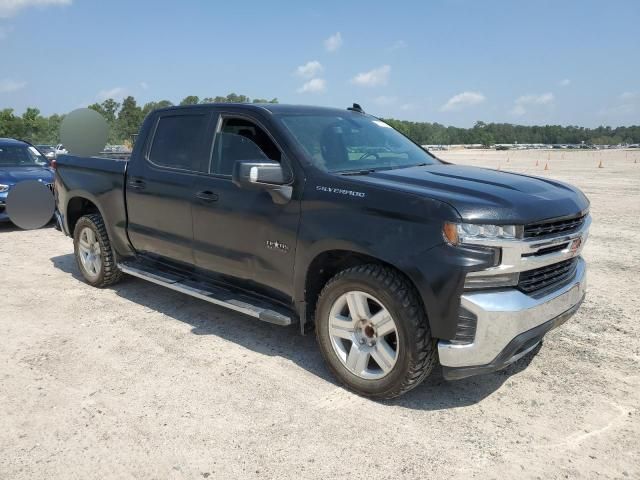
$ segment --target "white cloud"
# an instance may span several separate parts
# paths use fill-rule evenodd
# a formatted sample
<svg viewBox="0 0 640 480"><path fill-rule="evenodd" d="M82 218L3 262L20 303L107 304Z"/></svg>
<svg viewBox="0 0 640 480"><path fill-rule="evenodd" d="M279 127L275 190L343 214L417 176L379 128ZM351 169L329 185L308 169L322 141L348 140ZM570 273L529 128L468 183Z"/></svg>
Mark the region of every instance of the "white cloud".
<svg viewBox="0 0 640 480"><path fill-rule="evenodd" d="M314 78L303 84L304 85L297 90L298 93L321 93L326 91L326 81L321 78Z"/></svg>
<svg viewBox="0 0 640 480"><path fill-rule="evenodd" d="M555 98L553 93L547 92L549 93L537 94L530 94L518 97L515 101L515 104L511 112L514 116L521 116L525 114L531 106L549 106L553 105Z"/></svg>
<svg viewBox="0 0 640 480"><path fill-rule="evenodd" d="M96 98L99 101L104 101L110 98L117 100L124 98L126 96L127 90L122 87L114 87L114 88L102 90L97 93Z"/></svg>
<svg viewBox="0 0 640 480"><path fill-rule="evenodd" d="M72 0L0 0L0 18L7 18L16 15L20 10L31 7L37 6L41 7L50 6L64 6L72 4Z"/></svg>
<svg viewBox="0 0 640 480"><path fill-rule="evenodd" d="M337 50L342 46L343 42L342 37L340 32L336 32L336 33L327 38L324 42L325 48L328 52L333 52Z"/></svg>
<svg viewBox="0 0 640 480"><path fill-rule="evenodd" d="M322 73L324 69L320 62L313 60L315 61L310 61L303 65L297 67L296 72L297 75L304 78L312 78L317 76Z"/></svg>
<svg viewBox="0 0 640 480"><path fill-rule="evenodd" d="M620 100L625 101L631 101L640 100L640 93L636 92L623 92L619 97Z"/></svg>
<svg viewBox="0 0 640 480"><path fill-rule="evenodd" d="M388 83L388 80L391 69L390 65L384 65L369 71L357 74L351 81L352 83L360 86L364 86L371 87L385 85Z"/></svg>
<svg viewBox="0 0 640 480"><path fill-rule="evenodd" d="M559 85L562 87L566 87L570 85L571 84L571 80L567 78L565 78L559 82Z"/></svg>
<svg viewBox="0 0 640 480"><path fill-rule="evenodd" d="M487 99L482 93L470 91L465 91L454 96L449 99L440 109L442 111L455 111L482 103Z"/></svg>
<svg viewBox="0 0 640 480"><path fill-rule="evenodd" d="M516 104L531 105L547 105L553 103L555 97L554 97L553 93L543 93L545 94L534 95L536 94L525 95L520 97L516 100Z"/></svg>
<svg viewBox="0 0 640 480"><path fill-rule="evenodd" d="M0 81L0 93L9 93L17 91L23 89L27 85L26 82L15 81L11 79L4 79Z"/></svg>
<svg viewBox="0 0 640 480"><path fill-rule="evenodd" d="M140 81L140 86L143 90L147 90L149 87L148 83L144 81L142 81L141 83Z"/></svg>
<svg viewBox="0 0 640 480"><path fill-rule="evenodd" d="M402 49L406 48L408 46L406 42L403 40L398 40L385 49L387 52L391 52Z"/></svg>

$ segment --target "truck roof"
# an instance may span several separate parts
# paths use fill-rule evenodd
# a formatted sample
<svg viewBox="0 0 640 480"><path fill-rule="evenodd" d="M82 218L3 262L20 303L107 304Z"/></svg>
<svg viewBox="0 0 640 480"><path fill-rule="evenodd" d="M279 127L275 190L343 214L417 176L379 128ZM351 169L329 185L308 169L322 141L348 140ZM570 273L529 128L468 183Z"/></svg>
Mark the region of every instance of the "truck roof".
<svg viewBox="0 0 640 480"><path fill-rule="evenodd" d="M264 103L206 103L208 104L187 105L166 107L158 111L168 111L186 108L207 108L214 107L237 110L252 111L259 111L266 112L277 115L282 114L300 114L315 115L339 114L343 115L349 113L347 109L329 107L312 106L304 105L280 104Z"/></svg>

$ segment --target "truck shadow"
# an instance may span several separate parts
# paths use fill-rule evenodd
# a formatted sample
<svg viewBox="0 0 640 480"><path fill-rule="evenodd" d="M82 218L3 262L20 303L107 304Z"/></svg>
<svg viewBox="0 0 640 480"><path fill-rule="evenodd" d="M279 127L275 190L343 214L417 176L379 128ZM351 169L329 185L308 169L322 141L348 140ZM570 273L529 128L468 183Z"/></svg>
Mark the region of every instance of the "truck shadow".
<svg viewBox="0 0 640 480"><path fill-rule="evenodd" d="M296 326L285 328L254 320L240 314L130 276L125 276L122 282L108 288L121 297L189 325L194 335L216 335L260 354L287 358L302 368L330 383L340 386L324 365L313 334L301 336ZM452 382L444 380L438 367L428 379L415 389L397 399L381 402L387 405L420 410L439 410L456 408L476 404L497 390L513 375L525 369L539 348L502 371ZM76 266L73 253L50 258L54 267L70 275L79 281L84 281Z"/></svg>

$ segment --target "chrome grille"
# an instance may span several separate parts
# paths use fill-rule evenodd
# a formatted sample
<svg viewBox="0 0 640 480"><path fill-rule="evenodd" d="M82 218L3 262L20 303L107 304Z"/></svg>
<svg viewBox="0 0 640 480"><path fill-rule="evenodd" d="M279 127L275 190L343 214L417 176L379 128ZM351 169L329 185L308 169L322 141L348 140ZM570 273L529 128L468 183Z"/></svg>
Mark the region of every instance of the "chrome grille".
<svg viewBox="0 0 640 480"><path fill-rule="evenodd" d="M586 215L581 216L576 218L525 225L524 230L524 238L532 238L550 235L567 233L571 233L578 230L584 223Z"/></svg>
<svg viewBox="0 0 640 480"><path fill-rule="evenodd" d="M525 293L535 293L545 288L559 283L570 278L575 273L578 257L575 257L570 259L554 264L523 272L520 273L519 282L517 288Z"/></svg>

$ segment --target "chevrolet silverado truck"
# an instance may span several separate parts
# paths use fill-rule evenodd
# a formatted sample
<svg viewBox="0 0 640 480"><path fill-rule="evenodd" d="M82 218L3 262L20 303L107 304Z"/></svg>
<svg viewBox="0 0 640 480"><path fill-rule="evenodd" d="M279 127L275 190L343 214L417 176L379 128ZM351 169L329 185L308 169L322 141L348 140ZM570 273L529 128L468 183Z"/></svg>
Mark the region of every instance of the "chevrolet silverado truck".
<svg viewBox="0 0 640 480"><path fill-rule="evenodd" d="M347 109L279 105L211 104L154 110L144 121L129 161L59 156L54 187L59 227L73 239L78 268L90 285L106 288L128 274L282 327L298 323L301 333L314 331L327 366L342 383L359 394L374 398L392 398L416 386L440 364L445 379L457 379L501 369L533 350L546 333L575 314L586 293L585 261L580 256L591 224L588 199L574 186L546 178L451 164L438 159L380 119L364 113L357 104Z"/></svg>

